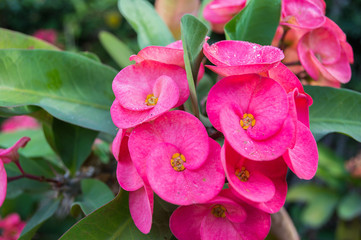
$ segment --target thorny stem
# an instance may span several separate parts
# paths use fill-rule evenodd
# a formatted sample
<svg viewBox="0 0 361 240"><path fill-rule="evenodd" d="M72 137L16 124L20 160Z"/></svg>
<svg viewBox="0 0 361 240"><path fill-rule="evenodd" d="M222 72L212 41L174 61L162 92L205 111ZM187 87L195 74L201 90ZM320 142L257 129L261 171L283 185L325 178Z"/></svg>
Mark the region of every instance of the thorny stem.
<svg viewBox="0 0 361 240"><path fill-rule="evenodd" d="M26 178L34 180L41 182L45 182L54 183L59 186L61 186L63 183L60 181L54 179L46 178L43 176L36 176L31 174L25 173L25 172L21 166L19 162L20 161L15 161L16 166L17 166L21 173L21 175L12 177L8 177L7 180L9 182L24 178Z"/></svg>

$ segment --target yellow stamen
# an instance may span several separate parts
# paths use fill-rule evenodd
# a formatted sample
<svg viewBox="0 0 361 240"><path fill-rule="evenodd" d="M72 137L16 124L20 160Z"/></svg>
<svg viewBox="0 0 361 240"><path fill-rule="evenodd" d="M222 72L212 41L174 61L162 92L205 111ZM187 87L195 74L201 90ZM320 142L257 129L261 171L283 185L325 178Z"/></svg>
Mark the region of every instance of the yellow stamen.
<svg viewBox="0 0 361 240"><path fill-rule="evenodd" d="M172 166L174 170L179 172L185 170L185 168L183 164L185 161L186 163L186 159L184 155L179 153L175 153L174 155L173 153L171 160L170 159L171 165Z"/></svg>
<svg viewBox="0 0 361 240"><path fill-rule="evenodd" d="M147 106L153 106L157 104L158 98L156 97L152 94L148 94L146 98L145 103Z"/></svg>
<svg viewBox="0 0 361 240"><path fill-rule="evenodd" d="M255 118L254 117L252 114L248 114L246 113L242 116L244 117L240 120L240 124L242 128L246 130L247 129L251 126L251 127L255 126L256 122Z"/></svg>
<svg viewBox="0 0 361 240"><path fill-rule="evenodd" d="M220 218L224 218L226 216L225 212L226 214L226 208L224 206L217 204L219 205L215 205L212 209L212 214L216 217Z"/></svg>
<svg viewBox="0 0 361 240"><path fill-rule="evenodd" d="M250 176L250 174L248 170L247 171L245 167L242 167L240 171L238 168L237 168L235 172L236 177L237 176L240 181L244 182L248 181L248 180Z"/></svg>

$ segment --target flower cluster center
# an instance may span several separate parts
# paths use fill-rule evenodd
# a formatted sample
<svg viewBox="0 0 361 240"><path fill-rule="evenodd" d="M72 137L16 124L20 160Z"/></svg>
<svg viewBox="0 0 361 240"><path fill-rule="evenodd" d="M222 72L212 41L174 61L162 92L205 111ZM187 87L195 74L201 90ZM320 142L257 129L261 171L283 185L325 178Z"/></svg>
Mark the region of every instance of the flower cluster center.
<svg viewBox="0 0 361 240"><path fill-rule="evenodd" d="M158 98L156 97L152 94L148 94L146 98L145 103L147 106L153 106L157 104Z"/></svg>
<svg viewBox="0 0 361 240"><path fill-rule="evenodd" d="M248 114L246 113L242 116L244 117L240 120L240 124L242 128L246 130L247 129L251 126L251 127L255 126L256 122L255 118L254 117L252 114Z"/></svg>
<svg viewBox="0 0 361 240"><path fill-rule="evenodd" d="M224 218L226 216L225 212L226 214L226 208L223 206L218 204L216 205L212 208L212 214L216 217L220 218Z"/></svg>
<svg viewBox="0 0 361 240"><path fill-rule="evenodd" d="M237 168L235 172L235 174L238 178L240 181L244 182L248 181L248 180L250 176L250 174L248 170L247 171L245 167L242 167L241 170Z"/></svg>
<svg viewBox="0 0 361 240"><path fill-rule="evenodd" d="M179 153L174 153L176 154L173 154L170 163L171 161L171 166L172 166L174 170L179 172L185 170L185 168L183 164L185 161L186 163L186 159L184 155Z"/></svg>

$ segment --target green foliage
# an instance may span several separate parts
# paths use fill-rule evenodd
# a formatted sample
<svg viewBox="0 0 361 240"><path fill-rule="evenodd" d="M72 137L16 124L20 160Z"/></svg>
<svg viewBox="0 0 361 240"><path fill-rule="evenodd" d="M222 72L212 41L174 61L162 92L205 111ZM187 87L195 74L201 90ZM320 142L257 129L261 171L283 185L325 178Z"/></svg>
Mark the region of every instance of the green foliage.
<svg viewBox="0 0 361 240"><path fill-rule="evenodd" d="M110 68L82 56L68 52L37 50L0 50L0 106L16 106L33 105L40 106L52 115L64 121L87 128L114 134L115 132L115 127L112 122L109 110L114 97L111 87L111 83L117 72ZM18 73L21 68L21 74Z"/></svg>
<svg viewBox="0 0 361 240"><path fill-rule="evenodd" d="M252 0L247 3L245 8L239 13L230 21L226 24L225 29L225 33L228 40L238 40L247 41L264 45L270 45L272 41L279 23L281 11L281 0Z"/></svg>
<svg viewBox="0 0 361 240"><path fill-rule="evenodd" d="M356 217L360 215L361 215L361 195L357 192L351 192L342 198L342 199L337 209L337 212L340 218L346 220L351 220Z"/></svg>
<svg viewBox="0 0 361 240"><path fill-rule="evenodd" d="M60 240L87 239L90 235L94 239L124 239L128 240L149 239L170 239L172 235L171 234L168 225L168 219L173 209L168 207L166 203L160 204L157 200L155 201L152 231L147 235L142 234L136 227L133 222L128 209L128 193L124 191L121 191L114 200L93 212L84 218L76 224L61 237Z"/></svg>
<svg viewBox="0 0 361 240"><path fill-rule="evenodd" d="M346 89L338 89L327 87L305 86L305 91L310 94L314 101L312 106L310 108L310 127L312 132L318 139L327 134L333 132L343 133L351 137L360 142L361 138L361 93Z"/></svg>
<svg viewBox="0 0 361 240"><path fill-rule="evenodd" d="M175 41L170 31L166 25L157 13L154 8L152 4L147 1L143 0L118 0L118 6L121 13L137 33L139 47L142 48L152 45L163 46L167 45Z"/></svg>
<svg viewBox="0 0 361 240"><path fill-rule="evenodd" d="M61 200L50 200L50 201L43 205L33 216L27 223L20 236L19 240L30 240L36 232L39 227L48 219L55 213L58 208L60 201Z"/></svg>
<svg viewBox="0 0 361 240"><path fill-rule="evenodd" d="M132 63L133 62L129 61L129 57L134 54L132 50L125 44L112 34L108 32L104 31L103 31L99 33L99 39L102 45L106 50L110 56L114 59L121 69L132 64Z"/></svg>
<svg viewBox="0 0 361 240"><path fill-rule="evenodd" d="M181 35L184 52L184 59L190 93L190 97L193 109L193 113L199 118L199 113L198 104L195 86L195 82L197 79L200 64L203 57L202 49L206 35L208 31L207 27L195 17L188 14L183 16L181 20L181 29L182 35Z"/></svg>
<svg viewBox="0 0 361 240"><path fill-rule="evenodd" d="M11 48L22 49L36 49L55 50L59 50L57 47L39 39L17 32L6 29L0 28L0 49L7 49Z"/></svg>
<svg viewBox="0 0 361 240"><path fill-rule="evenodd" d="M114 197L112 192L107 185L100 181L95 179L83 179L81 182L81 192L82 190L81 200L77 201L72 204L71 211L72 215L76 216L81 211L86 215L90 214L91 212L111 201Z"/></svg>

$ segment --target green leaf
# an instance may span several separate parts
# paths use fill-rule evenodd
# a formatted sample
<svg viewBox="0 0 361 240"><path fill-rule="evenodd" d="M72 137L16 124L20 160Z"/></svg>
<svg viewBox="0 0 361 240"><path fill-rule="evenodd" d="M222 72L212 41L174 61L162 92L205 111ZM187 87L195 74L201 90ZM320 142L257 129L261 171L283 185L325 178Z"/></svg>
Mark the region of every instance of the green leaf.
<svg viewBox="0 0 361 240"><path fill-rule="evenodd" d="M81 220L65 233L59 240L88 239L90 235L94 239L124 239L128 240L149 239L170 239L172 235L168 225L169 217L173 209L171 211L165 202L159 205L159 201L155 198L155 202L152 228L150 233L146 235L142 234L135 226L128 210L128 193L124 191L121 191L114 200L90 214Z"/></svg>
<svg viewBox="0 0 361 240"><path fill-rule="evenodd" d="M82 192L81 201L74 202L71 207L71 211L74 216L78 215L79 207L86 216L98 208L104 205L114 199L114 195L107 185L100 181L95 179L83 179L81 182L81 188Z"/></svg>
<svg viewBox="0 0 361 240"><path fill-rule="evenodd" d="M99 57L94 53L86 51L85 52L81 52L77 53L79 54L90 59L99 63L101 63L101 61Z"/></svg>
<svg viewBox="0 0 361 240"><path fill-rule="evenodd" d="M317 185L309 184L297 184L299 185L295 185L290 188L287 194L287 201L292 202L294 202L299 201L309 203L307 202L312 202L315 196L322 195L331 195L335 193L333 190L322 187Z"/></svg>
<svg viewBox="0 0 361 240"><path fill-rule="evenodd" d="M157 13L154 8L152 4L147 1L143 0L118 0L118 6L121 13L137 33L138 35L138 44L140 48L143 48L151 45L164 46L169 44L175 41L170 31L166 25Z"/></svg>
<svg viewBox="0 0 361 240"><path fill-rule="evenodd" d="M27 223L23 230L19 239L20 240L28 240L32 239L32 237L36 232L39 227L55 213L58 208L60 201L60 200L56 199L58 200L53 200L42 206L33 216Z"/></svg>
<svg viewBox="0 0 361 240"><path fill-rule="evenodd" d="M245 8L239 13L230 21L225 25L225 33L228 40L236 40L247 41L264 45L270 45L274 37L277 28L279 24L280 17L281 11L281 0L252 0L247 3Z"/></svg>
<svg viewBox="0 0 361 240"><path fill-rule="evenodd" d="M337 212L339 217L344 220L351 220L361 214L361 195L357 192L351 192L344 196L338 206Z"/></svg>
<svg viewBox="0 0 361 240"><path fill-rule="evenodd" d="M184 52L184 59L190 93L190 97L193 108L193 111L196 117L199 117L199 113L197 97L195 86L195 82L197 79L199 68L203 55L202 50L205 38L208 31L207 27L195 17L188 14L183 16L181 20L181 35Z"/></svg>
<svg viewBox="0 0 361 240"><path fill-rule="evenodd" d="M327 87L309 86L305 86L305 90L313 99L313 105L310 106L310 111L309 115L310 119L310 127L312 132L318 139L327 134L333 132L337 132L346 134L358 141L361 142L361 93L346 89L339 89Z"/></svg>
<svg viewBox="0 0 361 240"><path fill-rule="evenodd" d="M17 32L6 29L0 28L0 49L8 49L12 48L23 49L36 49L57 50L61 50L55 46L48 43L39 39Z"/></svg>
<svg viewBox="0 0 361 240"><path fill-rule="evenodd" d="M210 32L211 27L210 23L206 20L204 18L203 13L204 9L208 3L209 3L213 0L203 0L201 3L201 5L198 12L198 18L208 29Z"/></svg>
<svg viewBox="0 0 361 240"><path fill-rule="evenodd" d="M125 68L127 66L131 65L132 63L133 62L129 61L129 57L135 53L125 44L112 34L108 32L104 31L103 31L99 33L99 38L102 45L108 53L113 59L121 68Z"/></svg>
<svg viewBox="0 0 361 240"><path fill-rule="evenodd" d="M91 148L95 139L99 133L89 129L87 129L64 122L54 118L52 123L52 127L54 136L54 140L55 146L59 154L65 165L69 168L72 173L79 169L91 152Z"/></svg>
<svg viewBox="0 0 361 240"><path fill-rule="evenodd" d="M40 50L0 50L0 105L9 107L33 105L41 107L55 117L64 121L87 128L114 134L116 129L111 119L109 110L114 98L111 86L112 81L117 72L111 68L79 55L68 52Z"/></svg>
<svg viewBox="0 0 361 240"><path fill-rule="evenodd" d="M338 240L361 240L361 233L360 229L361 223L360 219L355 219L351 221L345 221L339 220L337 223L336 234L336 238L331 238L333 239ZM328 239L332 239L330 238L328 238Z"/></svg>

